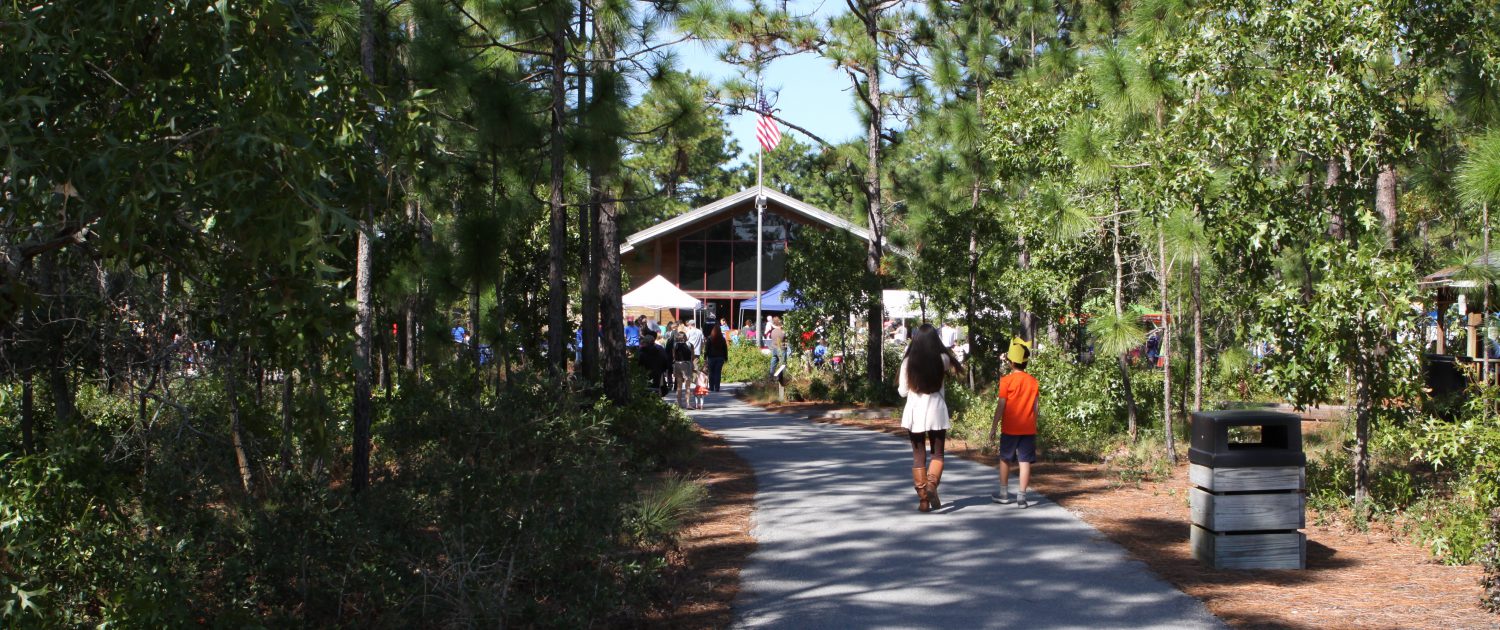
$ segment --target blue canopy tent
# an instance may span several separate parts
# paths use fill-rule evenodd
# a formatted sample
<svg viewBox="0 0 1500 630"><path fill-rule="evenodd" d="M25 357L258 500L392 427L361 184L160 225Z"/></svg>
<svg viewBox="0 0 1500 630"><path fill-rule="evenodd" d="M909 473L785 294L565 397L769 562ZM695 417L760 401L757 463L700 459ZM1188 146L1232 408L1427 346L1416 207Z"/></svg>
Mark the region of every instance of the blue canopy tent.
<svg viewBox="0 0 1500 630"><path fill-rule="evenodd" d="M760 299L762 312L782 313L795 309L796 305L791 300L788 281L784 280L761 294ZM745 315L747 311L754 312L756 308L756 298L750 298L739 303L740 316L738 321L745 321Z"/></svg>
<svg viewBox="0 0 1500 630"><path fill-rule="evenodd" d="M760 297L762 311L784 312L794 310L796 306L791 299L788 281L784 280L762 293ZM739 303L739 311L753 311L756 307L756 298L750 298Z"/></svg>

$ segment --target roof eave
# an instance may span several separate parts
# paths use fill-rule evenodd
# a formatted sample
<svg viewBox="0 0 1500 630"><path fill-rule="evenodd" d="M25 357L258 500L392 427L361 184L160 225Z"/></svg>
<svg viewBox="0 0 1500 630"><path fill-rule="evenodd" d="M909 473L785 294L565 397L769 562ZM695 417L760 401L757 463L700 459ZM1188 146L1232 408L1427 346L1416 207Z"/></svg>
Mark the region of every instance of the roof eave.
<svg viewBox="0 0 1500 630"><path fill-rule="evenodd" d="M628 236L625 243L621 248L621 254L628 254L641 245L688 227L755 196L762 191L767 199L776 201L780 205L825 227L842 229L868 242L874 239L872 234L865 228L853 224L849 221L771 188L751 187L688 212L684 214ZM891 249L903 255L908 254L895 249Z"/></svg>

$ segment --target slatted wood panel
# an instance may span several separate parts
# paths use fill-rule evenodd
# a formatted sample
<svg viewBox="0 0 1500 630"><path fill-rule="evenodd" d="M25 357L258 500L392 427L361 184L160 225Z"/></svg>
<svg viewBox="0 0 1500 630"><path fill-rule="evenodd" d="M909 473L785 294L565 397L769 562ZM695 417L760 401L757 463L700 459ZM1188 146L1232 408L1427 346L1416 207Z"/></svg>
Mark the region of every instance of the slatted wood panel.
<svg viewBox="0 0 1500 630"><path fill-rule="evenodd" d="M1305 467L1296 466L1253 468L1212 468L1196 464L1190 464L1190 480L1193 485L1211 492L1271 491L1282 490L1305 490Z"/></svg>
<svg viewBox="0 0 1500 630"><path fill-rule="evenodd" d="M1256 531L1300 529L1305 526L1304 508L1305 496L1299 493L1223 495L1209 493L1193 487L1190 491L1190 501L1193 524L1218 532Z"/></svg>
<svg viewBox="0 0 1500 630"><path fill-rule="evenodd" d="M1195 559L1220 569L1304 569L1306 564L1306 536L1300 532L1260 534L1217 534L1196 525L1191 527L1190 542Z"/></svg>

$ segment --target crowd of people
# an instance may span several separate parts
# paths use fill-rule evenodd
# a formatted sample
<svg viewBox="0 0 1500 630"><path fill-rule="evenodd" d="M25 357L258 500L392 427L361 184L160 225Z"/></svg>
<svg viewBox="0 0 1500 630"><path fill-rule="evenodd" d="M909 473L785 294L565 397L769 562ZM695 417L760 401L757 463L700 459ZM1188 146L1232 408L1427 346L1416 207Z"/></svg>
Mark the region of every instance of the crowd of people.
<svg viewBox="0 0 1500 630"><path fill-rule="evenodd" d="M628 349L635 353L636 360L646 374L652 386L663 396L675 391L678 405L683 408L702 409L708 393L720 391L723 365L728 360L728 343L721 327L712 321L700 329L695 321L671 322L659 326L642 316L627 323L625 335Z"/></svg>
<svg viewBox="0 0 1500 630"><path fill-rule="evenodd" d="M694 320L657 322L643 315L627 321L624 335L627 347L645 373L652 386L664 396L675 392L678 404L685 408L701 408L708 393L721 391L723 368L728 359L730 344L764 338L766 351L771 356L770 377L778 376L786 367L790 352L784 325L779 316L767 316L763 334L757 334L752 319L742 328L732 328L727 323L710 319L701 328ZM826 346L821 344L823 354L827 353Z"/></svg>

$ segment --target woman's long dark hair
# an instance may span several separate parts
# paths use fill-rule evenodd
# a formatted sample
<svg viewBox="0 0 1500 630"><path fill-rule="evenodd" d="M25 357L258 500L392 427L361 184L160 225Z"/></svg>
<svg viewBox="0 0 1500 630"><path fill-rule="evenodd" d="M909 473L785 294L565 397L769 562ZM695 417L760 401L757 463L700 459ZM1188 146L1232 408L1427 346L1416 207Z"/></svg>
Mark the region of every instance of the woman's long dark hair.
<svg viewBox="0 0 1500 630"><path fill-rule="evenodd" d="M923 324L918 330L907 350L906 363L906 376L909 389L915 393L931 394L942 390L945 373L942 357L947 353L956 368L957 361L951 358L951 352L944 346L936 329L929 324Z"/></svg>
<svg viewBox="0 0 1500 630"><path fill-rule="evenodd" d="M722 335L722 331L719 325L716 324L709 327L708 339L712 341L719 339Z"/></svg>

